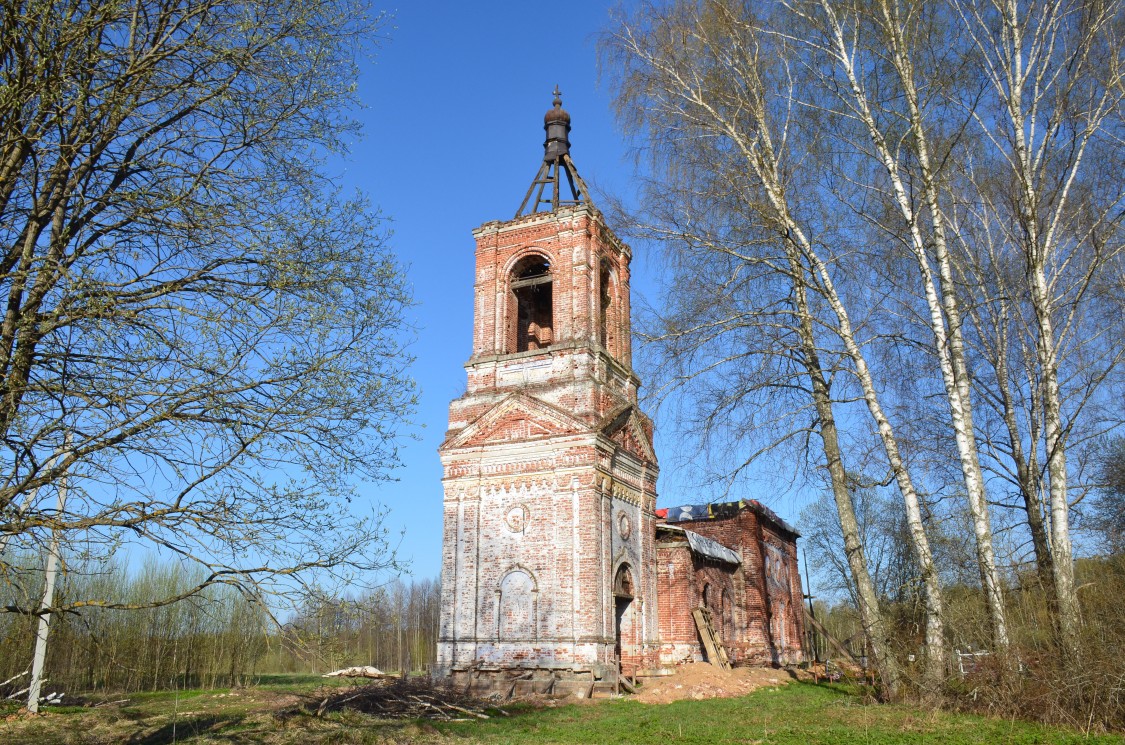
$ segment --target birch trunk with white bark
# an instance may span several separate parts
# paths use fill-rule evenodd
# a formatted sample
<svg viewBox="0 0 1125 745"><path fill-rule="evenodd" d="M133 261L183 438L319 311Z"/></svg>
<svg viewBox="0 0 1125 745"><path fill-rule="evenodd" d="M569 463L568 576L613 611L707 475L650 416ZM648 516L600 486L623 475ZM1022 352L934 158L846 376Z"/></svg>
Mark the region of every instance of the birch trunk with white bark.
<svg viewBox="0 0 1125 745"><path fill-rule="evenodd" d="M819 423L819 431L844 544L846 557L856 593L862 626L875 660L875 666L887 697L895 698L899 692L901 672L900 664L890 648L889 632L868 567L858 522L849 490L847 473L843 463L829 386L820 361L804 282L805 270L794 247L789 246L790 269L805 367L811 383L811 391Z"/></svg>
<svg viewBox="0 0 1125 745"><path fill-rule="evenodd" d="M808 290L821 291L809 282L808 255L816 252L790 211L765 100L766 92L759 72L756 51L745 48L727 49L732 56L745 55L736 86L738 101L732 111L750 119L750 123L729 118L725 109L710 98L696 70L676 65L628 34L621 40L628 51L655 71L668 95L662 101L675 101L674 110L707 132L726 139L749 171L747 176L765 198L747 206L761 222L772 226L787 254L804 368L809 378L823 447L863 626L886 694L893 697L899 690L901 669L889 645L889 632L865 558L861 534L850 495L830 395L830 384L821 366ZM881 431L907 507L912 536L920 565L924 568L927 614L928 665L939 671L945 669L940 586L923 527L919 502L889 426L878 405L875 388L869 375L865 375L867 397L881 417ZM858 345L852 341L849 356L865 367ZM726 14L721 20L738 26L742 20ZM684 26L685 35L699 33L699 26ZM732 34L724 40L754 38L751 31L748 36ZM716 5L709 9L722 14L723 9Z"/></svg>
<svg viewBox="0 0 1125 745"><path fill-rule="evenodd" d="M1080 299L1107 257L1096 247L1091 261L1079 260L1086 266L1076 266L1077 248L1121 226L1120 189L1102 204L1081 202L1090 196L1075 196L1075 184L1090 177L1086 162L1091 144L1098 140L1117 142L1124 85L1120 65L1102 58L1107 50L1120 49L1116 34L1122 3L1017 2L1013 0L997 0L987 5L954 2L980 58L981 73L997 103L998 117L974 119L983 135L999 156L996 161L1008 169L1017 192L1013 216L1018 226L1011 239L1022 258L1027 298L1033 312L1034 355L1039 381L1034 391L1042 416L1046 463L1052 579L1060 644L1071 653L1077 653L1080 615L1074 580L1073 552L1069 527L1069 477L1067 463L1067 435L1070 425L1064 414L1060 350L1077 313ZM1076 273L1069 288L1060 283L1068 271ZM1064 307L1062 297L1071 294Z"/></svg>
<svg viewBox="0 0 1125 745"><path fill-rule="evenodd" d="M926 611L926 655L925 682L929 688L936 689L945 672L944 614L941 583L926 533L918 494L900 450L893 428L881 404L875 383L862 349L856 338L845 304L836 289L827 266L802 227L792 216L767 120L759 105L759 124L757 146L749 149L742 142L743 155L763 185L768 204L773 208L771 218L783 227L783 240L799 249L802 263L807 262L818 281L817 290L831 308L836 320L833 330L842 341L864 395L865 402L874 421L888 461L903 500L909 533L923 583L923 592Z"/></svg>
<svg viewBox="0 0 1125 745"><path fill-rule="evenodd" d="M969 374L965 363L960 316L938 194L938 186L930 159L927 129L923 120L904 30L895 5L884 1L879 3L885 42L901 86L921 177L922 196L931 220L931 240L938 267L936 278L919 212L914 207L898 158L875 120L867 94L860 82L855 65L855 53L833 4L827 0L821 0L835 60L847 78L853 109L866 128L876 153L891 183L894 200L909 234L907 241L918 267L934 340L934 351L940 365L950 413L950 419L974 529L978 566L989 612L994 645L998 648L1008 647L1008 633L1001 583L996 565L990 520L972 418Z"/></svg>

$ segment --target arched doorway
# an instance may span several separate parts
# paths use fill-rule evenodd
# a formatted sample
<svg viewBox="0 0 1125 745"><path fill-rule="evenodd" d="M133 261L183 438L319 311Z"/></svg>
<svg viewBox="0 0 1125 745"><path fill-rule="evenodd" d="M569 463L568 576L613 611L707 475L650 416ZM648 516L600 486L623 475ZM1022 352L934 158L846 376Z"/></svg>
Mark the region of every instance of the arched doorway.
<svg viewBox="0 0 1125 745"><path fill-rule="evenodd" d="M615 656L619 663L623 658L623 629L626 633L631 631L631 619L626 617L634 598L634 586L630 568L627 564L622 564L617 571L614 578L613 591L615 602Z"/></svg>

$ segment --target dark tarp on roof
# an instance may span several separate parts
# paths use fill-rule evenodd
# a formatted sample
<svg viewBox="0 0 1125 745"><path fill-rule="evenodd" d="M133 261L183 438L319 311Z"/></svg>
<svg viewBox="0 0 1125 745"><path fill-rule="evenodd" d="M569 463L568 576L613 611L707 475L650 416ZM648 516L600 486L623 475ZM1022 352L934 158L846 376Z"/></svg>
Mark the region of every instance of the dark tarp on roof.
<svg viewBox="0 0 1125 745"><path fill-rule="evenodd" d="M667 523L672 523L711 519L722 519L732 517L742 509L751 509L783 530L796 536L800 535L798 531L772 511L756 500L695 505L684 505L667 509Z"/></svg>
<svg viewBox="0 0 1125 745"><path fill-rule="evenodd" d="M669 509L667 518L669 522L691 521L691 520L706 519L710 517L708 509L709 505L684 505Z"/></svg>

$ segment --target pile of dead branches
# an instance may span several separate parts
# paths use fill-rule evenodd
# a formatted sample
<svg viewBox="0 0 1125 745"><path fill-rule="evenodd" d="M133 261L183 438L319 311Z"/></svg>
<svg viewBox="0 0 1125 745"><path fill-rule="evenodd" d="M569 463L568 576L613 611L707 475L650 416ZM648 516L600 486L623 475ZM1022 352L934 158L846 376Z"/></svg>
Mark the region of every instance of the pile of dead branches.
<svg viewBox="0 0 1125 745"><path fill-rule="evenodd" d="M428 678L389 679L388 680L334 692L318 702L313 701L301 708L319 717L331 711L347 708L389 719L427 719L445 721L471 721L475 719L489 719L496 715L509 716L507 712L477 699L458 689L436 683Z"/></svg>

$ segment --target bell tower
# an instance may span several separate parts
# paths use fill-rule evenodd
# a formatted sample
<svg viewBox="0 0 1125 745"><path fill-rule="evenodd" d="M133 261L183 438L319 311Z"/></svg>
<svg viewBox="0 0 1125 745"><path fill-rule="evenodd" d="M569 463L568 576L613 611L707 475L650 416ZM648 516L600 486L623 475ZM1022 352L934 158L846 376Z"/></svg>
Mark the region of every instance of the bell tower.
<svg viewBox="0 0 1125 745"><path fill-rule="evenodd" d="M477 228L473 352L467 364L467 393L451 403L448 434L439 451L443 465L444 519L439 673L488 689L511 686L514 674L531 687L572 685L576 690L657 664L658 642L654 535L657 465L652 446L653 423L637 407L638 379L632 369L630 339L629 248L615 236L592 203L570 155L571 119L556 88L552 107L544 117L544 159L513 220L487 222Z"/></svg>

